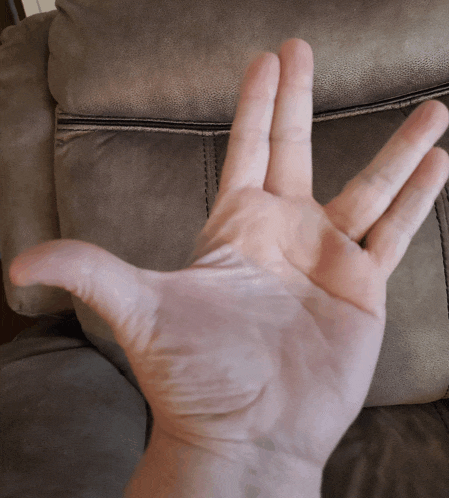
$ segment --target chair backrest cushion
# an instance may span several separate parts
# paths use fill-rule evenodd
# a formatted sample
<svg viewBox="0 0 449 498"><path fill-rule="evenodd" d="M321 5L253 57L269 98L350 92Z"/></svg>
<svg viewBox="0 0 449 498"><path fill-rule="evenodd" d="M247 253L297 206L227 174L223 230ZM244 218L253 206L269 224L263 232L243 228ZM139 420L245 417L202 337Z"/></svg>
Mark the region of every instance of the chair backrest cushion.
<svg viewBox="0 0 449 498"><path fill-rule="evenodd" d="M311 1L285 1L282 7L271 2L184 2L181 10L177 2L138 1L130 3L60 0L57 12L36 15L3 32L0 56L10 69L1 75L0 102L11 102L0 114L0 125L15 126L21 133L0 138L2 189L10 192L1 202L1 252L4 258L4 280L9 305L22 315L55 314L73 307L87 337L135 384L129 364L106 322L79 299L60 290L38 286L22 289L12 286L6 269L14 256L33 245L52 238L72 238L96 244L133 265L153 270L172 271L188 266L197 234L202 230L214 203L245 68L262 52L276 52L287 38L300 37L312 44L315 60L313 151L313 190L315 199L324 205L340 192L344 185L367 165L415 107L425 100L436 97L449 106L449 15L445 1L438 0L429 8L403 0L385 3L382 9L368 0L358 2L327 0L326 9ZM445 188L388 283L387 326L378 365L365 406L418 403L437 400L449 395L447 281L444 267L448 257L449 237L446 216L449 206ZM449 151L449 133L445 134L437 144ZM20 69L14 62L14 50L24 59ZM29 105L24 107L17 103L23 91ZM32 145L28 153L20 151L23 144ZM34 35L39 48L30 47ZM14 101L21 112L14 117Z"/></svg>

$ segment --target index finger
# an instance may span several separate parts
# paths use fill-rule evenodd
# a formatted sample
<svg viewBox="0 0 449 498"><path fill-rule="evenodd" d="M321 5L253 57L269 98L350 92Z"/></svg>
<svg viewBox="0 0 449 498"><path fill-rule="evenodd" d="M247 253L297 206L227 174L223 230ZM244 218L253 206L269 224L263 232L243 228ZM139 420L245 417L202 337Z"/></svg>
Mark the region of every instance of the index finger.
<svg viewBox="0 0 449 498"><path fill-rule="evenodd" d="M247 187L263 188L268 166L270 149L269 139L280 73L280 60L276 54L268 52L257 58L247 69L241 88L240 97L230 134L226 156L221 176L219 190L219 197L230 191L238 190Z"/></svg>

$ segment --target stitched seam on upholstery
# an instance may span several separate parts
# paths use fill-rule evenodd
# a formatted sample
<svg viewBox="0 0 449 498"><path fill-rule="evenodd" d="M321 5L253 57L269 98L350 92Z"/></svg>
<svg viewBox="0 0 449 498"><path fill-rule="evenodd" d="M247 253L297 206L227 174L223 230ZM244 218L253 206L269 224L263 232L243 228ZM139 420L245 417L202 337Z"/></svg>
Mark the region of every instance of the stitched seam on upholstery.
<svg viewBox="0 0 449 498"><path fill-rule="evenodd" d="M445 278L446 288L448 299L448 318L449 316L449 296L448 281L447 266L446 253L447 247L442 234L441 225L440 228L440 232L442 241L443 253L443 262ZM445 219L446 227L448 222L448 218L447 214L449 203L449 194L447 186L447 183L445 183L444 188L446 194L445 198L442 193L441 196L443 200L443 204ZM449 392L449 385L448 390Z"/></svg>
<svg viewBox="0 0 449 498"><path fill-rule="evenodd" d="M217 155L216 150L217 152L216 141L216 134L213 135L213 140L214 158L214 167L215 175L216 187L218 193L219 183L218 179L217 162Z"/></svg>
<svg viewBox="0 0 449 498"><path fill-rule="evenodd" d="M407 113L405 109L401 107L400 109L399 109L402 114L407 118L409 114ZM410 100L409 102L409 107L410 105Z"/></svg>
<svg viewBox="0 0 449 498"><path fill-rule="evenodd" d="M445 427L448 434L449 434L449 427L442 415L439 406L439 402L437 401L438 402L433 402L432 404L437 412L439 416L441 421Z"/></svg>
<svg viewBox="0 0 449 498"><path fill-rule="evenodd" d="M449 384L448 387L445 393L441 399L449 399Z"/></svg>
<svg viewBox="0 0 449 498"><path fill-rule="evenodd" d="M449 318L449 299L448 276L447 272L446 249L447 249L445 240L443 234L439 210L436 203L434 205L440 233L440 238L442 247L443 265L445 278L446 292L447 305L448 313L448 320ZM446 223L447 221L446 210L448 202L449 202L448 195L447 185L445 183L444 189L446 193L446 200L442 193L441 196L443 207L443 213L440 214L445 218Z"/></svg>
<svg viewBox="0 0 449 498"><path fill-rule="evenodd" d="M202 140L203 138L203 148L204 166L205 186L205 196L206 206L207 218L209 219L210 214L209 211L208 190L208 185L207 168L206 147L205 143L206 139L204 135L203 134Z"/></svg>

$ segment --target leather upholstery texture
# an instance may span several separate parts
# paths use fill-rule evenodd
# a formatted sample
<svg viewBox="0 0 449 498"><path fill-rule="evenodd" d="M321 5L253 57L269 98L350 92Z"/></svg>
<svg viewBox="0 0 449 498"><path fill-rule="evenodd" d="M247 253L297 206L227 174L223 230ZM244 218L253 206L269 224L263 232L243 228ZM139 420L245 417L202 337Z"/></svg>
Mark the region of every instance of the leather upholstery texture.
<svg viewBox="0 0 449 498"><path fill-rule="evenodd" d="M69 498L94 497L123 498L123 491L143 454L151 433L153 418L145 398L127 380L85 337L74 312L59 318L45 317L35 326L19 334L14 341L0 346L0 497L5 498Z"/></svg>
<svg viewBox="0 0 449 498"><path fill-rule="evenodd" d="M126 358L106 322L80 300L64 290L38 285L22 289L11 284L8 271L13 258L28 248L51 239L76 239L96 244L135 266L158 271L185 269L191 260L195 238L207 221L219 189L220 178L245 69L261 52L278 52L283 42L292 37L304 38L312 47L315 61L312 142L314 198L323 205L339 194L347 182L365 168L406 118L423 101L436 98L449 107L449 5L446 0L431 2L348 0L260 2L230 0L180 1L57 0L55 11L34 15L2 31L0 53L0 241L5 291L9 306L20 315L42 317L42 325L34 332L25 331L20 339L0 348L0 423L5 425L8 453L28 425L31 460L45 449L36 442L32 414L25 413L29 397L15 392L19 379L51 399L42 401L60 407L58 418L73 409L60 402L80 371L79 395L85 382L97 394L114 381L130 400L134 431L127 441L137 441L137 454L126 444L120 449L104 446L105 453L119 451L128 465L112 488L102 488L101 477L115 472L113 464L89 482L95 496L120 496L120 487L142 451L149 422L137 382ZM443 497L449 486L449 324L448 319L449 195L447 183L388 282L385 336L373 380L362 411L329 460L324 476L322 494L327 497ZM19 478L26 449L23 445L13 459L0 461L14 487L0 489L0 496L34 496L25 480ZM80 430L75 414L60 424L47 413L39 424L48 431ZM66 313L74 313L83 343L64 342ZM79 496L69 478L52 494L50 473L45 496ZM86 451L88 455L106 443L99 436ZM436 144L449 152L449 132ZM81 406L89 413L93 397L86 394ZM60 353L47 355L61 335ZM42 472L46 465L25 471L32 477ZM53 363L62 383L50 376ZM116 398L109 410L122 410ZM22 413L15 423L15 409Z"/></svg>
<svg viewBox="0 0 449 498"><path fill-rule="evenodd" d="M285 39L294 36L306 39L314 50L315 64L313 146L313 195L322 205L335 197L352 177L365 168L413 109L425 99L436 98L449 105L449 63L449 34L441 29L446 3L434 2L432 10L395 1L395 11L403 21L399 32L391 27L391 3L381 2L382 9L369 2L326 3L341 22L353 13L346 21L359 31L359 43L354 47L354 35L328 15L319 12L307 2L285 2L285 9L274 14L269 3L261 3L256 11L254 1L234 3L226 22L221 2L185 2L182 12L171 2L134 2L131 8L115 1L113 9L100 1L57 1L58 10L33 16L2 32L1 115L1 248L6 296L11 309L26 316L55 315L74 308L87 337L138 387L127 360L106 322L77 298L60 289L38 285L27 288L13 287L7 271L13 258L28 247L53 238L77 239L97 244L131 264L152 270L173 271L188 265L196 237L207 220L217 194L230 131L246 66L263 51L277 52ZM431 402L449 396L449 370L448 301L446 265L449 239L447 218L448 200L446 185L388 283L385 337L373 381L364 405L368 407ZM449 132L436 144L449 151ZM362 14L372 17L368 28Z"/></svg>
<svg viewBox="0 0 449 498"><path fill-rule="evenodd" d="M0 496L11 498L69 498L94 497L123 498L123 491L150 440L153 421L151 410L145 399L126 379L123 373L108 361L85 336L74 312L58 318L45 317L34 327L23 331L13 342L0 346L0 476ZM449 487L449 399L422 404L364 408L345 434L328 460L323 473L321 497L329 498L446 498Z"/></svg>

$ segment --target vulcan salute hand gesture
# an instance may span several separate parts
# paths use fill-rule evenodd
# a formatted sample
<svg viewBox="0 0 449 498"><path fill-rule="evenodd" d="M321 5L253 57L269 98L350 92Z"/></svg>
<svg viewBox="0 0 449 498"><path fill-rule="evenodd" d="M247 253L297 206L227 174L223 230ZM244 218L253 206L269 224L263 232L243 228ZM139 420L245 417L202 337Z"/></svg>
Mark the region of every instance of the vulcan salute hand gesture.
<svg viewBox="0 0 449 498"><path fill-rule="evenodd" d="M269 461L289 462L292 469L321 469L364 405L378 359L386 322L386 284L448 179L449 158L445 151L433 146L445 132L449 121L448 109L439 101L426 101L410 115L365 169L350 181L338 196L323 207L312 197L312 122L313 52L304 40L293 38L283 43L279 55L265 52L247 68L231 132L219 192L210 217L197 238L193 265L180 271L160 272L137 268L97 246L76 240L49 241L25 251L11 263L10 278L17 286L41 284L63 288L80 298L110 325L129 362L154 415L154 429L189 447L201 448L205 453L260 469L271 468ZM366 246L359 244L366 235Z"/></svg>

